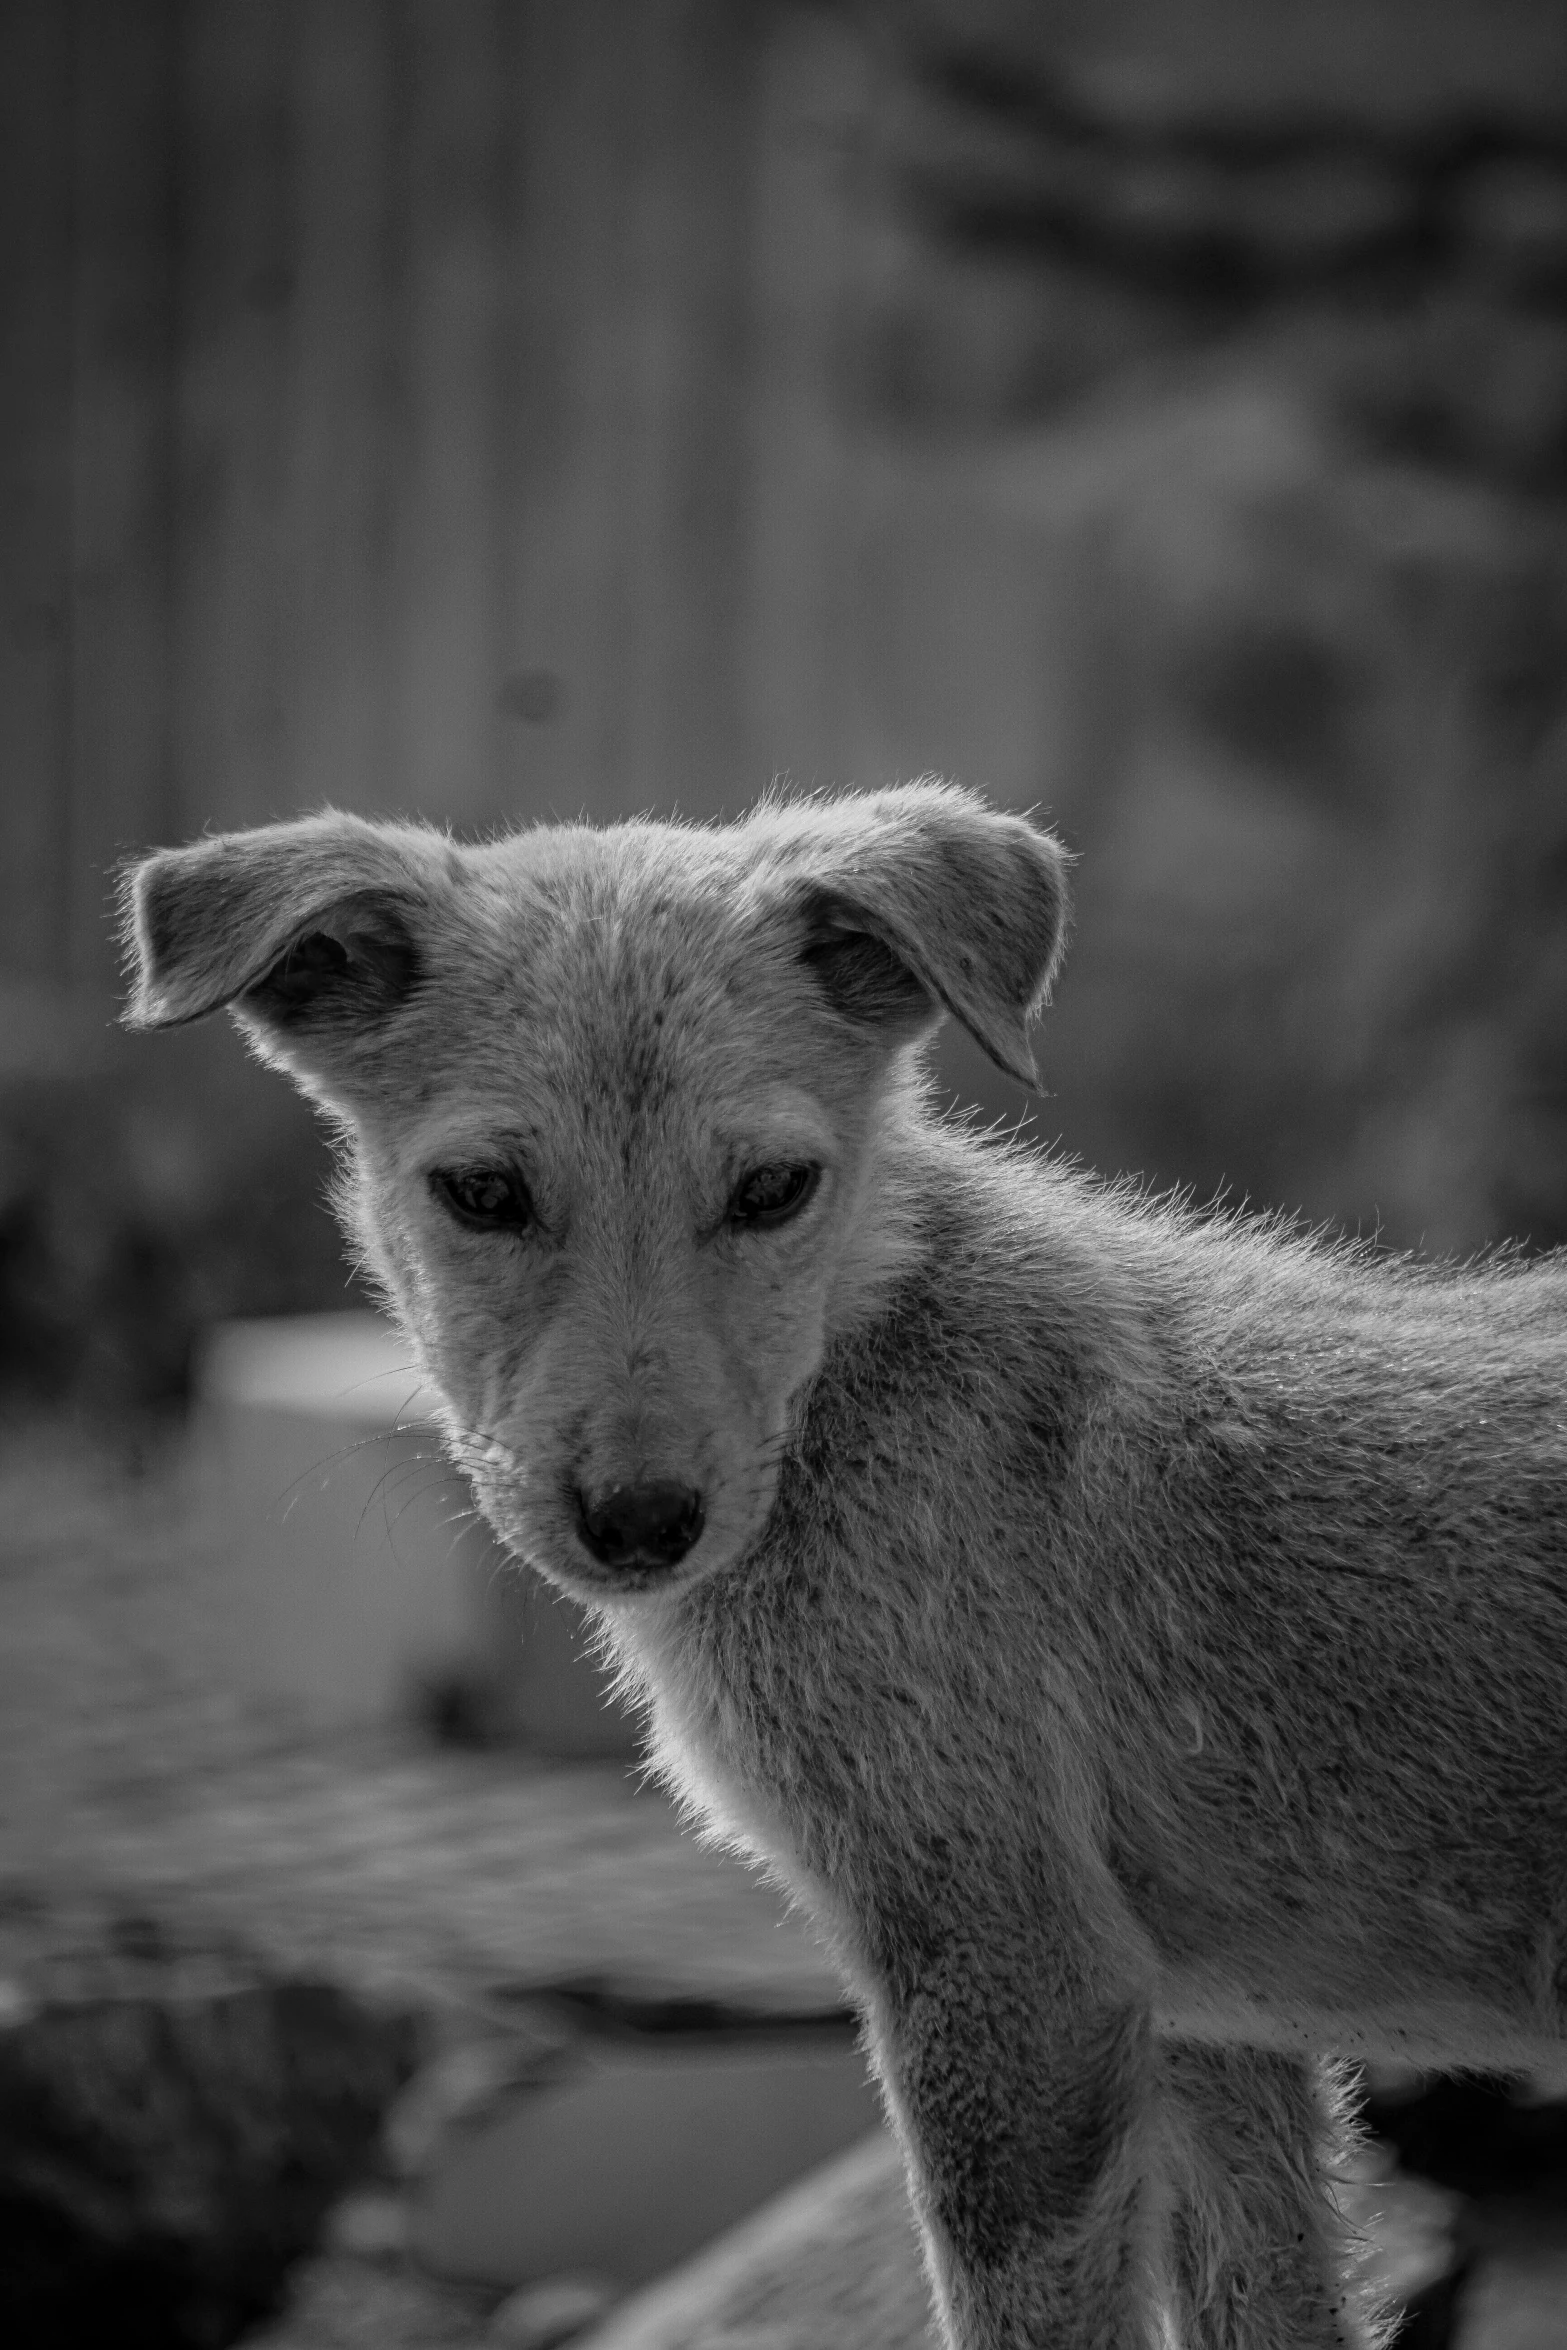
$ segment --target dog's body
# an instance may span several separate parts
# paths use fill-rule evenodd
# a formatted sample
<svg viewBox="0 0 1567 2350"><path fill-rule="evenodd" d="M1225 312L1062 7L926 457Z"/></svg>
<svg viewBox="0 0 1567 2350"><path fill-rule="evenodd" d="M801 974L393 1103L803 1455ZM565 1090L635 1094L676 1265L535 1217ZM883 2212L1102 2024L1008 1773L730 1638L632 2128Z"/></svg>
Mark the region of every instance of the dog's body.
<svg viewBox="0 0 1567 2350"><path fill-rule="evenodd" d="M155 859L139 879L140 1019L184 1019L227 1002L341 1121L351 1158L351 1219L450 1410L453 1445L500 1534L592 1605L651 1716L660 1766L709 1822L773 1864L825 1924L865 2010L954 2344L1146 2350L1164 2305L1193 2345L1270 2350L1364 2339L1328 2178L1338 2122L1325 2056L1562 2071L1567 2039L1567 1266L1425 1271L1255 1225L1154 1206L932 1119L911 1056L943 1003L1013 1069L1061 943L1062 860L1047 839L956 794L921 789L772 810L736 829L537 833L470 852L428 833L323 818Z"/></svg>

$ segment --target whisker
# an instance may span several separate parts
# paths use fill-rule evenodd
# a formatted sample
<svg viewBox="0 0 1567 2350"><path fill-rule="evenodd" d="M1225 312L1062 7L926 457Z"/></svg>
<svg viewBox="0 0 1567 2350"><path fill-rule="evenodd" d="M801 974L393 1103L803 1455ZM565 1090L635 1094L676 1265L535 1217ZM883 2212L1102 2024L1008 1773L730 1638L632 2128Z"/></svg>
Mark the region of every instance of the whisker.
<svg viewBox="0 0 1567 2350"><path fill-rule="evenodd" d="M302 1488L312 1479L320 1478L323 1491L332 1470L351 1461L359 1454L375 1446L386 1444L397 1431L390 1429L377 1429L362 1437L349 1440L338 1445L293 1479L283 1488L277 1498L285 1505L283 1513L286 1517L298 1500Z"/></svg>
<svg viewBox="0 0 1567 2350"><path fill-rule="evenodd" d="M356 1528L356 1539L363 1530L367 1518L378 1502L382 1505L383 1523L389 1538L398 1522L410 1507L425 1494L437 1492L453 1473L442 1456L431 1455L394 1461L377 1481L362 1507ZM393 1516L390 1505L402 1488L409 1486Z"/></svg>

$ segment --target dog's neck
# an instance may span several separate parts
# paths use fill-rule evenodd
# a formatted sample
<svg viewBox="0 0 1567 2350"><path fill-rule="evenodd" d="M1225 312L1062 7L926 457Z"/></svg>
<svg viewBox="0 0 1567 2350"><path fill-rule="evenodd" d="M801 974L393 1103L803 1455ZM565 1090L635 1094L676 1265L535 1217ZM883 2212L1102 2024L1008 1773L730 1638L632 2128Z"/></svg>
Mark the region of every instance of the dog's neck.
<svg viewBox="0 0 1567 2350"><path fill-rule="evenodd" d="M1038 1213L1020 1215L1020 1161L908 1101L884 1129L874 1197L902 1242L897 1267L837 1330L816 1376L797 1400L776 1502L760 1540L734 1564L661 1600L613 1613L604 1630L629 1686L651 1705L660 1772L718 1830L790 1875L804 1858L817 1912L830 1911L835 1855L815 1848L827 1821L850 1842L873 1777L915 1767L911 1750L929 1729L910 1693L963 1673L972 1622L1017 1620L1012 1655L1043 1705L1050 1678L1048 1569L1014 1498L1025 1486L1043 1514L1101 1385L1092 1360L1121 1309L1108 1288L1101 1340L1079 1320L1084 1222L1115 1208L1063 1169L1027 1162ZM975 1686L969 1720L981 1748L995 1693ZM962 1823L942 1822L933 1835L960 1835Z"/></svg>

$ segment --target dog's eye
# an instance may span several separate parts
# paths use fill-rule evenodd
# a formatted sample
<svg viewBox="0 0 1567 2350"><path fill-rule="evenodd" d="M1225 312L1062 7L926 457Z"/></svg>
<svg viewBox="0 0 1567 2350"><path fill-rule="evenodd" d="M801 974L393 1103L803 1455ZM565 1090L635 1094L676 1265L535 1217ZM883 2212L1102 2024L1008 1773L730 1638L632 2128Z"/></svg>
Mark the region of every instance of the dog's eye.
<svg viewBox="0 0 1567 2350"><path fill-rule="evenodd" d="M431 1188L461 1222L478 1229L520 1229L534 1222L534 1209L526 1186L517 1175L501 1169L437 1170L430 1176Z"/></svg>
<svg viewBox="0 0 1567 2350"><path fill-rule="evenodd" d="M735 1187L726 1214L731 1225L752 1229L780 1225L800 1210L816 1188L821 1172L817 1165L781 1163L754 1169Z"/></svg>

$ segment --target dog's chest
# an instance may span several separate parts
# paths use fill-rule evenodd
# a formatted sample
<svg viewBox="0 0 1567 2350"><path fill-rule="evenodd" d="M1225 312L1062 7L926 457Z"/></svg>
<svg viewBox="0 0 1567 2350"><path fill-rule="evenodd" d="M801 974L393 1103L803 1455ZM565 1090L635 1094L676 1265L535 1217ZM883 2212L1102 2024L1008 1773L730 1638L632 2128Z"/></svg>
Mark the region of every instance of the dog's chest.
<svg viewBox="0 0 1567 2350"><path fill-rule="evenodd" d="M900 1589L884 1610L824 1589L810 1573L755 1560L640 1630L636 1665L650 1699L660 1773L720 1837L772 1868L817 1916L849 1958L877 1943L885 1916L907 1909L912 1889L936 1911L1017 1876L1016 1861L1051 1844L1052 1791L1060 1782L1046 1755L1047 1692L1023 1673L1001 1690L953 1617L929 1560L920 1561L922 1589Z"/></svg>

